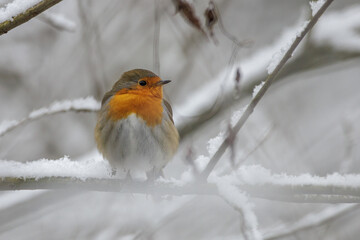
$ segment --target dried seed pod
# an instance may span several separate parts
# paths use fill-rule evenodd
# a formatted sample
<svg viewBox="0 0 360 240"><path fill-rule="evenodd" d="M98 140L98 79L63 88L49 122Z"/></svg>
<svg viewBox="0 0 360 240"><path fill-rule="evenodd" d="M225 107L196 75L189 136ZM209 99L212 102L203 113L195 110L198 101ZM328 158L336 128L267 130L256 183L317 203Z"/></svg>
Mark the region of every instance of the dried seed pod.
<svg viewBox="0 0 360 240"><path fill-rule="evenodd" d="M185 20L192 26L201 32L205 35L206 35L206 33L203 28L199 19L196 15L194 7L188 2L185 0L173 0L173 2L176 8L176 13L180 12L180 13Z"/></svg>
<svg viewBox="0 0 360 240"><path fill-rule="evenodd" d="M211 37L215 37L214 36L213 28L214 26L218 21L218 15L215 9L215 6L212 0L211 2L210 0L208 8L205 10L204 15L206 20L206 24L205 25L207 28L209 32Z"/></svg>

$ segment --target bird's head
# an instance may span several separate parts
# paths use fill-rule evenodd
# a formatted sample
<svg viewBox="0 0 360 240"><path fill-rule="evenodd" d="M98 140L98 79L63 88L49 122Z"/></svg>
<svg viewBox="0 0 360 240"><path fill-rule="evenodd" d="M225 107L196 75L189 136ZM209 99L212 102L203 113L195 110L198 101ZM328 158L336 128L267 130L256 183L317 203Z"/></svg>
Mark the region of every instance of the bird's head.
<svg viewBox="0 0 360 240"><path fill-rule="evenodd" d="M142 69L134 69L123 73L119 80L115 83L110 91L106 93L102 101L103 105L108 99L114 95L121 94L134 94L153 97L158 98L162 98L163 92L162 86L170 82L170 80L161 80L157 75L150 71Z"/></svg>

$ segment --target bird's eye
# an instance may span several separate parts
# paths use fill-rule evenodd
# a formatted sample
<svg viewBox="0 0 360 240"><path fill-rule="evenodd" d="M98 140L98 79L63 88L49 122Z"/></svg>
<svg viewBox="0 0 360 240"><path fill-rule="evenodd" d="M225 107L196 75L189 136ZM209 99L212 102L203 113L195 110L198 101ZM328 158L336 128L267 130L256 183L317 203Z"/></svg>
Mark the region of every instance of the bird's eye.
<svg viewBox="0 0 360 240"><path fill-rule="evenodd" d="M143 80L141 80L140 82L139 80L139 85L144 86L148 83L147 82Z"/></svg>

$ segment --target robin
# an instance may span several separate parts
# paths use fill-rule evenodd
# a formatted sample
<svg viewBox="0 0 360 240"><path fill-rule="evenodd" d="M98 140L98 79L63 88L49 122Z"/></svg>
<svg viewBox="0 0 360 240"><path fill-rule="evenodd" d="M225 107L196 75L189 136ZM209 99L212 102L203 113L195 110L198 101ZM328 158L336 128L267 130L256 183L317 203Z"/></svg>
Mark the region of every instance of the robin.
<svg viewBox="0 0 360 240"><path fill-rule="evenodd" d="M171 105L163 98L163 85L169 83L171 80L162 80L157 75L150 71L142 69L136 69L125 72L113 86L111 90L105 94L102 100L102 105L98 115L97 124L95 130L95 137L98 149L109 162L114 170L122 169L126 171L129 178L132 172L146 172L148 179L153 179L162 174L162 169L173 156L177 149L179 140L179 135L173 121Z"/></svg>

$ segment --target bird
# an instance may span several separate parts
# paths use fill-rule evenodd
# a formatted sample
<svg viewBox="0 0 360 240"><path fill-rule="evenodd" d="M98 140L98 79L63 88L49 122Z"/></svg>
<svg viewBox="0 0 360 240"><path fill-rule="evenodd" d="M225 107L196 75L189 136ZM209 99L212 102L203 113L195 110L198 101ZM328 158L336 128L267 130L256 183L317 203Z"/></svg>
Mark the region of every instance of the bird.
<svg viewBox="0 0 360 240"><path fill-rule="evenodd" d="M95 138L98 150L109 163L113 170L114 175L122 169L131 180L132 173L145 173L148 180L153 180L158 177L163 175L163 169L167 163L171 160L177 149L179 144L179 135L174 123L172 109L168 101L163 98L163 85L168 84L171 80L163 80L151 71L143 69L133 69L122 74L119 80L115 83L110 91L106 92L102 100L101 107L98 113L97 121L95 129Z"/></svg>

